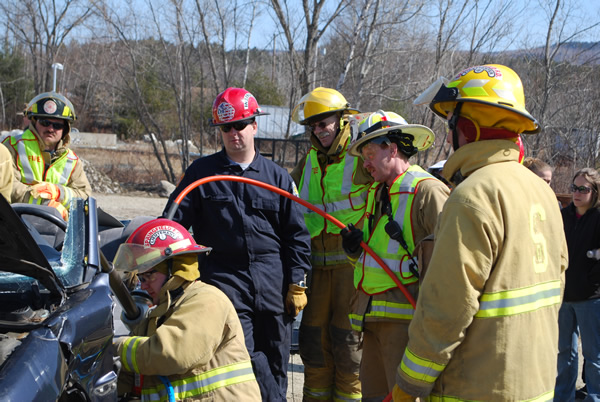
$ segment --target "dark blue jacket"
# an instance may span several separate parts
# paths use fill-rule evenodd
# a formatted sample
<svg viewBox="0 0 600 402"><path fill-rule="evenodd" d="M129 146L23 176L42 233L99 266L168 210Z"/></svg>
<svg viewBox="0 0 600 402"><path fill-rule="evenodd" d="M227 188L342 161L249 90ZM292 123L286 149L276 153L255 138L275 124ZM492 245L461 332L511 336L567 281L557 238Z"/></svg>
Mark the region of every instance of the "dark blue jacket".
<svg viewBox="0 0 600 402"><path fill-rule="evenodd" d="M219 181L204 184L190 192L181 203L173 219L187 228L192 227L196 242L214 248L201 264L201 278L205 282L217 285L231 298L238 311L242 305L261 311L280 313L284 312L284 299L290 283L296 283L304 279L305 274L310 268L310 239L299 204L287 198L262 188L241 182ZM163 213L166 216L173 201L183 189L196 180L213 175L236 175L261 181L292 193L294 189L293 181L287 171L259 154L245 171L228 159L223 150L215 154L198 159L189 167L180 183L171 195Z"/></svg>

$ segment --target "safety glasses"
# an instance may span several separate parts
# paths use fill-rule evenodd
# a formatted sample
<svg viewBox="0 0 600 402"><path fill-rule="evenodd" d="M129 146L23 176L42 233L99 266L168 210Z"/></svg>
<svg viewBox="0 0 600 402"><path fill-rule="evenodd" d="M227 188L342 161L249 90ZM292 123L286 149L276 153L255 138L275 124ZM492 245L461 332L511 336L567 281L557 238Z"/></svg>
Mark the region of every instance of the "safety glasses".
<svg viewBox="0 0 600 402"><path fill-rule="evenodd" d="M42 120L38 120L38 123L44 127L46 127L53 126L51 127L55 130L62 130L65 128L65 124L63 123L52 122L48 120L44 119Z"/></svg>
<svg viewBox="0 0 600 402"><path fill-rule="evenodd" d="M233 127L236 131L241 131L245 129L248 125L252 123L252 121L246 121L248 120L244 121L240 121L233 123L219 126L221 131L225 133L226 133L230 132Z"/></svg>
<svg viewBox="0 0 600 402"><path fill-rule="evenodd" d="M594 190L593 188L585 186L577 186L574 184L572 184L571 187L571 192L574 193L578 192L582 194L587 194Z"/></svg>
<svg viewBox="0 0 600 402"><path fill-rule="evenodd" d="M158 272L156 270L152 270L141 274L137 274L138 278L142 284L146 283L150 283L154 281L156 279L156 275L154 275Z"/></svg>
<svg viewBox="0 0 600 402"><path fill-rule="evenodd" d="M323 130L331 123L327 123L324 121L320 121L320 122L309 125L311 132L313 132L317 129L315 128L321 128L319 129Z"/></svg>

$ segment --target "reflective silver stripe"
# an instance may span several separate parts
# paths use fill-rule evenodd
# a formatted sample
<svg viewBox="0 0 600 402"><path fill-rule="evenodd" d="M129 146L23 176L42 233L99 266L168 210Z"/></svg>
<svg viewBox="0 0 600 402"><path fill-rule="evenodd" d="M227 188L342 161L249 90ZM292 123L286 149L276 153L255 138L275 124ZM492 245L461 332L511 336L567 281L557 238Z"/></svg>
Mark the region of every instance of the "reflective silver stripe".
<svg viewBox="0 0 600 402"><path fill-rule="evenodd" d="M355 160L356 158L348 156L349 157L345 157L344 163L343 180L341 190L342 194L347 194L351 192L353 184L352 180L354 169ZM339 157L344 157L346 152Z"/></svg>
<svg viewBox="0 0 600 402"><path fill-rule="evenodd" d="M77 161L76 155L69 149L67 153L66 153L53 163L46 174L46 181L65 186L68 182L75 165ZM63 168L60 172L55 168L63 162L64 159L64 164Z"/></svg>
<svg viewBox="0 0 600 402"><path fill-rule="evenodd" d="M135 358L135 353L139 344L144 337L135 336L126 341L125 343L123 352L125 360L126 366L130 371L134 372L139 373L139 372Z"/></svg>
<svg viewBox="0 0 600 402"><path fill-rule="evenodd" d="M19 160L21 167L21 171L22 175L25 180L25 183L32 183L35 179L34 173L30 163L28 157L25 144L24 145L23 134L14 137L16 141L17 149Z"/></svg>
<svg viewBox="0 0 600 402"><path fill-rule="evenodd" d="M383 304L377 304L373 303L371 307L371 311L366 316L387 317L392 317L392 319L394 315L408 316L412 317L414 314L414 310L412 307L408 307L404 308L391 306L388 302L383 302Z"/></svg>
<svg viewBox="0 0 600 402"><path fill-rule="evenodd" d="M311 254L311 262L315 265L323 265L325 262L325 265L335 265L348 263L347 255L343 252L319 252L313 251Z"/></svg>
<svg viewBox="0 0 600 402"><path fill-rule="evenodd" d="M331 387L322 389L310 388L309 388L305 386L303 388L303 393L305 397L307 397L322 400L328 400L331 398L332 394L332 389Z"/></svg>
<svg viewBox="0 0 600 402"><path fill-rule="evenodd" d="M307 155L303 175L303 179L301 185L299 197L304 200L309 200L309 184L312 172L311 152L309 150L308 157ZM310 167L307 172L307 166ZM307 211L312 212L311 209Z"/></svg>

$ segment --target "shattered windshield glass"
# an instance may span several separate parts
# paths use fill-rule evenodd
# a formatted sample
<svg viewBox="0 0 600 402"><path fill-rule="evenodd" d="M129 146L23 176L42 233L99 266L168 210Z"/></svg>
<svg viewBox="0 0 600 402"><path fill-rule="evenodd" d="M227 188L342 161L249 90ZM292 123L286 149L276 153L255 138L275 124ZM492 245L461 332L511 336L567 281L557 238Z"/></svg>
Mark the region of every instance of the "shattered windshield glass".
<svg viewBox="0 0 600 402"><path fill-rule="evenodd" d="M59 252L38 234L31 233L35 241L38 245L62 284L66 288L82 284L85 265L86 247L86 218L83 200L77 199L72 201L69 218L62 248ZM32 277L9 272L0 272L0 291L15 291L24 290L37 281ZM23 250L24 255L28 254L28 250ZM47 225L53 225L49 221Z"/></svg>

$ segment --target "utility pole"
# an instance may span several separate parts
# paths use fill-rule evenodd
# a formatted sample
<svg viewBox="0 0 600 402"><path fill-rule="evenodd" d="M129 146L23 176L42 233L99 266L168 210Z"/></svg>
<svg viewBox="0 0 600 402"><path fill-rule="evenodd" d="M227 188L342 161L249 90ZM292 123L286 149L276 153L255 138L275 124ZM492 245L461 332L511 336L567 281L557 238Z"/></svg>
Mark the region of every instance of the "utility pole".
<svg viewBox="0 0 600 402"><path fill-rule="evenodd" d="M53 72L53 92L56 92L56 84L57 70L63 70L63 65L59 63L54 63L52 64Z"/></svg>

